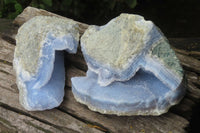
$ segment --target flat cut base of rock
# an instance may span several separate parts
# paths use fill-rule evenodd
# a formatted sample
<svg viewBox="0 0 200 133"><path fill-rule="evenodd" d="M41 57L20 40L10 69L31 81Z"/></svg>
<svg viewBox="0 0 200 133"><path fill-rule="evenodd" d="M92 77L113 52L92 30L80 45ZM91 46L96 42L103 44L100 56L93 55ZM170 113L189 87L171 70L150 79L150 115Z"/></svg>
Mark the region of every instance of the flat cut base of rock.
<svg viewBox="0 0 200 133"><path fill-rule="evenodd" d="M185 88L182 82L177 89L173 90L170 89L165 85L151 73L144 71L140 69L133 78L128 81L122 82L115 82L107 86L100 86L97 82L97 76L94 72L88 71L86 77L78 77L72 78L72 91L76 100L81 103L87 105L91 110L99 112L105 114L112 114L129 116L132 115L160 115L168 111L171 106L177 104L183 97L185 92Z"/></svg>

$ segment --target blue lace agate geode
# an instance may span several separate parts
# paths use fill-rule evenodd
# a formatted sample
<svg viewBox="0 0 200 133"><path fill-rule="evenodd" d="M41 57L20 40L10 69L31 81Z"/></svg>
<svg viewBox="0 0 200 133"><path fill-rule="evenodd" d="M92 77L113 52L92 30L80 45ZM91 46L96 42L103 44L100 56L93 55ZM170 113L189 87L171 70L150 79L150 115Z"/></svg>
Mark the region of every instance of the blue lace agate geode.
<svg viewBox="0 0 200 133"><path fill-rule="evenodd" d="M64 96L65 74L64 63L64 59L62 50L65 50L70 53L76 53L77 48L79 39L79 35L78 26L74 21L56 17L44 16L36 16L22 25L18 31L16 38L16 42L17 44L15 50L13 64L16 71L17 85L19 90L20 98L20 103L28 110L41 110L50 109L59 106L62 101Z"/></svg>
<svg viewBox="0 0 200 133"><path fill-rule="evenodd" d="M182 85L183 75L183 71L175 54L171 48L167 40L158 28L150 21L145 21L143 17L138 15L122 14L118 17L113 19L107 24L103 26L90 26L81 38L81 46L83 54L88 66L88 73L86 77L80 77L72 78L73 92L76 99L80 102L87 105L92 110L107 114L128 115L159 115L167 111L169 107L179 102L185 91Z"/></svg>

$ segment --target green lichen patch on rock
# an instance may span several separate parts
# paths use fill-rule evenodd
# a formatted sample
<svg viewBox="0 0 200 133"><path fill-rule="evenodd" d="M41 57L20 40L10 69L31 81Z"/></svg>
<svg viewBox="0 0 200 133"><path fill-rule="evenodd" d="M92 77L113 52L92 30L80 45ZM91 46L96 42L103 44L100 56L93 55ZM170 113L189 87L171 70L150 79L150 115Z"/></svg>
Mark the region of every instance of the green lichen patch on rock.
<svg viewBox="0 0 200 133"><path fill-rule="evenodd" d="M183 76L183 70L178 59L175 54L175 52L171 49L169 44L167 40L163 39L162 38L162 42L161 40L156 46L153 46L152 53L153 57L157 58L168 68L172 71L174 72L181 77Z"/></svg>

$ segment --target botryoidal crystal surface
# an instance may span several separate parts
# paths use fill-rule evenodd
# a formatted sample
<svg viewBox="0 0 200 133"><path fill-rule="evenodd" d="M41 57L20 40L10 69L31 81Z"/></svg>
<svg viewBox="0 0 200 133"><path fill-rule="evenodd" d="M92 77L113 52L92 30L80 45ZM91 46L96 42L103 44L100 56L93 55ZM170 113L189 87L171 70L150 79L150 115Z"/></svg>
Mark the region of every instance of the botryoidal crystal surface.
<svg viewBox="0 0 200 133"><path fill-rule="evenodd" d="M15 48L13 64L16 72L17 84L19 91L19 98L21 103L25 109L32 111L37 110L41 110L50 109L59 106L63 99L64 95L65 75L63 51L64 50L70 53L76 53L79 39L78 23L77 25L76 22L62 18L46 16L36 16L25 23L20 27L16 36L16 48Z"/></svg>
<svg viewBox="0 0 200 133"><path fill-rule="evenodd" d="M178 59L177 58L174 51L171 49L168 41L158 27L156 27L152 21L146 21L141 15L121 14L120 16L113 19L104 26L89 26L81 38L81 48L88 67L87 77L76 77L72 78L72 90L76 100L88 106L91 110L101 112L99 113L122 115L159 115L168 111L171 106L178 103L185 93L185 89L183 86L183 71Z"/></svg>

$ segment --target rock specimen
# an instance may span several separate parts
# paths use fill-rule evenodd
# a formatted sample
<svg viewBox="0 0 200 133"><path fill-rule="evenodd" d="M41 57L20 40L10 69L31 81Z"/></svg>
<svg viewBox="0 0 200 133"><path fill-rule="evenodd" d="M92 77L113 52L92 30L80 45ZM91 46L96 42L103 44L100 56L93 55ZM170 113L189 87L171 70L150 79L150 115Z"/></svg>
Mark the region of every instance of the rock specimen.
<svg viewBox="0 0 200 133"><path fill-rule="evenodd" d="M159 29L150 21L146 21L142 16L126 14L122 14L118 17L113 19L107 24L103 26L90 26L81 38L81 48L89 69L86 77L78 77L72 78L73 92L76 99L80 102L87 105L92 110L107 114L128 115L159 115L168 111L169 107L179 102L183 96L185 89L182 84L183 76L183 71L175 54L171 48L167 40Z"/></svg>
<svg viewBox="0 0 200 133"><path fill-rule="evenodd" d="M17 83L20 95L20 102L24 107L25 109L33 111L34 110L41 110L50 109L59 106L63 99L64 94L65 76L63 50L65 50L70 53L76 53L77 48L79 39L79 35L78 26L74 21L67 20L63 18L42 16L36 16L22 25L18 31L16 38L17 45L15 49L13 64L16 71Z"/></svg>

